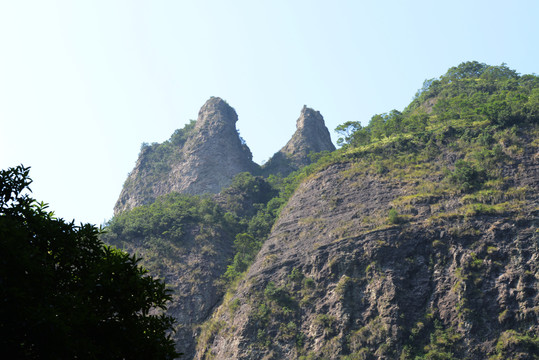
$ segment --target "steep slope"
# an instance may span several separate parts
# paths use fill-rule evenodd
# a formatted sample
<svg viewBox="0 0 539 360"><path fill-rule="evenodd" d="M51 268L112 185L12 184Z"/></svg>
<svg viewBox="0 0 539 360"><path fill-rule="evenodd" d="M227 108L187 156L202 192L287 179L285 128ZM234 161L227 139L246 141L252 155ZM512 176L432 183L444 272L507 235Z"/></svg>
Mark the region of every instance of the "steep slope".
<svg viewBox="0 0 539 360"><path fill-rule="evenodd" d="M494 352L496 344L506 336L514 341L528 331L537 334L538 299L537 210L532 207L522 208L516 213L461 215L453 212L463 199L442 199L416 197L409 186L375 174L358 174L351 164L335 164L301 186L290 201L245 279L212 321L212 328L219 331L202 335L209 343L200 342L199 358L236 359L293 359L303 355L313 359L366 358L412 358L427 345L431 354L452 353L455 359L483 359ZM386 225L387 213L398 204L407 221L404 225ZM537 161L522 168L527 180L539 178ZM530 200L538 204L533 189ZM346 170L353 174L347 179Z"/></svg>
<svg viewBox="0 0 539 360"><path fill-rule="evenodd" d="M194 196L172 193L159 198L153 203L122 212L113 218L109 224L107 233L102 234L102 241L123 249L142 258L142 265L151 271L152 275L163 279L173 292L173 301L169 306L166 314L174 317L176 321L174 338L177 344L177 350L189 358L193 356L198 327L210 314L223 295L223 289L216 281L225 272L228 261L233 254L234 224L226 220L223 212L217 204L209 199L204 199Z"/></svg>
<svg viewBox="0 0 539 360"><path fill-rule="evenodd" d="M178 350L187 358L193 358L196 338L200 326L211 314L211 310L221 301L226 283L231 281L247 268L273 224L276 209L282 204L282 200L275 198L266 210L266 204L278 194L274 186L261 177L255 177L249 173L259 173L259 167L251 161L251 153L239 136L235 128L237 116L234 110L220 98L211 98L200 110L198 120L175 132L170 139L162 144L143 145L135 170L128 177L115 208L115 215L108 225L108 232L102 235L103 241L143 257L142 263L154 275L163 278L174 292L174 300L167 312L177 320L175 338ZM301 130L306 133L299 138L303 143L308 142L309 130ZM304 129L314 126L304 126L305 120L297 123ZM243 244L242 240L252 243ZM204 195L201 199L196 194Z"/></svg>
<svg viewBox="0 0 539 360"><path fill-rule="evenodd" d="M197 359L537 359L539 355L539 159L539 79L534 76L520 76L504 67L491 67L476 63L466 63L450 71L416 99L406 111L374 116L368 127L353 125L357 130L346 140L351 144L302 173L303 180L282 211L269 237L241 282L230 290L223 303L204 326L197 347Z"/></svg>
<svg viewBox="0 0 539 360"><path fill-rule="evenodd" d="M269 231L275 217L263 210L276 193L272 185L261 177L255 177L247 173L240 173L234 179L231 185L213 197L173 193L159 197L152 203L121 212L109 222L106 232L101 235L102 240L110 244L142 257L141 264L150 271L152 275L164 279L173 293L173 300L166 313L177 320L174 337L177 349L188 359L194 356L196 337L203 323L222 299L227 281L234 277L236 273L244 271L260 247L260 243L253 238L263 238ZM241 240L251 241L248 245ZM242 250L251 250L248 254Z"/></svg>
<svg viewBox="0 0 539 360"><path fill-rule="evenodd" d="M176 132L169 141L162 144L154 144L150 146L143 146L134 169L128 176L114 210L115 214L145 204L153 202L158 196L167 194L174 191L189 194L214 194L230 184L235 175L243 171L254 172L258 167L252 160L251 152L238 135L235 125L238 119L236 111L223 100L217 97L212 97L201 108L196 123Z"/></svg>
<svg viewBox="0 0 539 360"><path fill-rule="evenodd" d="M326 128L324 120L320 112L304 106L296 123L296 131L288 142L283 148L273 155L263 167L264 174L278 174L285 176L313 162L310 155L326 151L334 151L335 147L332 142L328 129Z"/></svg>

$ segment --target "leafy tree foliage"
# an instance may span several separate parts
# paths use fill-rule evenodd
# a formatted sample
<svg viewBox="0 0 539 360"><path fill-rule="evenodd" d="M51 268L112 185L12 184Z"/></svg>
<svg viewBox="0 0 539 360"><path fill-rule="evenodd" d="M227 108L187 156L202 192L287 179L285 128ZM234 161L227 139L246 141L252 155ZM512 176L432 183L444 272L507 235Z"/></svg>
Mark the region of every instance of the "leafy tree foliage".
<svg viewBox="0 0 539 360"><path fill-rule="evenodd" d="M223 190L222 194L226 202L225 208L240 217L251 217L270 200L277 195L277 191L270 183L260 176L254 176L247 172L244 172L236 175L229 187Z"/></svg>
<svg viewBox="0 0 539 360"><path fill-rule="evenodd" d="M163 143L166 144L170 143L176 146L183 146L194 129L196 124L196 120L189 120L191 121L187 124L181 129L179 129L175 130L168 142Z"/></svg>
<svg viewBox="0 0 539 360"><path fill-rule="evenodd" d="M277 208L283 203L278 200L277 194L279 194L276 183L267 180L259 176L254 176L248 173L240 173L234 179L231 185L223 191L222 195L225 200L224 206L229 212L229 217L237 220L237 228L234 243L235 254L223 277L227 280L232 281L246 271L255 258L269 232L277 216Z"/></svg>
<svg viewBox="0 0 539 360"><path fill-rule="evenodd" d="M245 271L254 259L263 242L269 233L284 199L279 196L279 187L285 187L283 179L273 177L269 180L246 173L240 173L234 179L231 185L227 188L215 199L205 196L196 196L185 194L173 193L157 198L155 202L116 215L107 225L107 232L101 235L101 239L106 243L121 247L138 242L145 250L144 262L154 273L161 273L165 262L172 263L177 255L186 251L193 246L193 241L205 243L207 250L214 249L219 237L215 233L234 239L234 253L225 275L226 280L232 281ZM189 234L197 228L195 241Z"/></svg>
<svg viewBox="0 0 539 360"><path fill-rule="evenodd" d="M234 243L236 253L231 265L229 265L225 274L225 278L233 280L242 273L247 270L249 266L253 261L263 242L257 240L251 235L247 233L241 233L236 236Z"/></svg>
<svg viewBox="0 0 539 360"><path fill-rule="evenodd" d="M108 233L104 235L105 242L120 246L122 238L141 239L155 238L160 241L170 241L180 245L186 227L190 224L200 223L215 224L221 224L225 221L223 211L215 202L208 198L175 193L160 197L152 204L141 206L115 216L108 224Z"/></svg>
<svg viewBox="0 0 539 360"><path fill-rule="evenodd" d="M340 146L354 142L353 141L352 136L362 129L361 123L358 121L348 121L336 127L335 131L342 136L337 140L337 144ZM363 142L365 141L360 141Z"/></svg>
<svg viewBox="0 0 539 360"><path fill-rule="evenodd" d="M451 182L457 185L461 191L465 192L469 192L476 189L480 188L485 176L484 172L476 169L474 165L470 163L463 160L457 160L455 164L455 170L451 173L450 178Z"/></svg>
<svg viewBox="0 0 539 360"><path fill-rule="evenodd" d="M520 75L505 65L491 66L474 61L463 63L450 69L438 79L427 79L412 102L402 113L396 110L383 114L374 115L367 126L362 126L358 121L349 121L335 128L342 137L337 141L341 145L356 147L367 145L395 135L410 134L419 134L433 128L438 124L444 124L450 121L460 120L468 122L477 122L484 121L491 130L501 129L521 124L539 121L539 77L532 75Z"/></svg>
<svg viewBox="0 0 539 360"><path fill-rule="evenodd" d="M0 348L13 359L171 359L178 356L169 333L174 319L158 312L166 309L166 303L171 297L163 282L148 276L145 270L137 265L138 259L112 247L106 246L98 239L99 230L90 224L76 226L54 216L43 203L39 204L25 192L30 184L29 168L18 167L0 171L0 289L2 304L0 311Z"/></svg>
<svg viewBox="0 0 539 360"><path fill-rule="evenodd" d="M394 209L393 208L389 210L388 216L388 220L390 224L398 224L400 220L399 217L398 212Z"/></svg>

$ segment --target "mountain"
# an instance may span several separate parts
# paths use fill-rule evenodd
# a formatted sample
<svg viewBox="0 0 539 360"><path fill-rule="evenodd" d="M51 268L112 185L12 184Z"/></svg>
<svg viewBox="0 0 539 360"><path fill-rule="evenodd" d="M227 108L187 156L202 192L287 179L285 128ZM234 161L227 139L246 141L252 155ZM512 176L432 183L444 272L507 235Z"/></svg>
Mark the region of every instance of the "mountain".
<svg viewBox="0 0 539 360"><path fill-rule="evenodd" d="M148 204L119 213L110 221L104 241L143 255L143 264L172 285L177 295L169 310L179 321L178 349L193 359L539 359L539 79L536 75L520 75L503 64L497 67L469 61L452 68L439 78L427 80L407 108L373 116L367 126L353 120L339 126L341 149L319 154L316 162L303 166L286 177L273 176L266 178L240 172L219 194L209 197L172 193ZM287 146L280 151L291 159L300 146ZM299 119L317 115L305 107Z"/></svg>
<svg viewBox="0 0 539 360"><path fill-rule="evenodd" d="M174 133L169 141L161 144L144 145L139 155L135 168L128 176L114 209L115 213L131 209L137 206L153 202L158 196L167 194L173 191L195 195L208 193L213 195L230 184L234 176L241 172L255 172L258 167L252 160L252 154L237 132L235 125L238 119L236 111L223 100L217 97L212 97L200 109L197 121Z"/></svg>
<svg viewBox="0 0 539 360"><path fill-rule="evenodd" d="M169 140L161 144L143 145L136 166L127 179L115 208L115 216L109 223L108 232L102 236L104 241L143 257L143 263L154 275L164 279L174 292L174 300L167 312L177 320L175 336L179 351L191 358L194 354L196 337L203 323L222 299L225 288L221 278L226 272L229 280L253 261L238 258L235 249L237 235L246 234L250 237L263 238L269 231L281 202L276 197L279 191L262 177L251 175L261 173L259 166L253 162L250 150L239 136L235 126L237 119L236 111L220 98L212 97L202 106L197 120L176 131ZM301 159L302 150L306 154L329 147L326 143L319 147L317 133L325 130L330 146L329 133L320 114L309 109L304 109L293 138L301 147L294 155ZM273 210L261 213L271 199ZM260 244L255 241L254 251L259 250ZM317 117L312 121L308 120L311 113ZM230 259L238 259L231 264Z"/></svg>
<svg viewBox="0 0 539 360"><path fill-rule="evenodd" d="M238 119L236 111L220 98L212 97L200 109L197 121L193 121L182 129L177 130L165 143L143 144L135 167L128 177L114 208L114 214L142 205L152 203L159 196L174 192L196 195L207 194L216 194L231 184L235 175L244 172L255 174L262 173L266 176L273 174L287 175L312 162L309 155L321 152L335 150L321 114L305 106L297 122L297 130L285 147L273 156L263 168L253 162L251 151L239 135L235 125Z"/></svg>
<svg viewBox="0 0 539 360"><path fill-rule="evenodd" d="M312 163L312 155L327 151L334 151L335 147L331 140L330 134L325 125L324 119L319 112L304 106L298 119L296 125L296 131L288 142L283 148L273 155L263 167L263 171L268 174L279 174L283 176L287 176L292 172Z"/></svg>

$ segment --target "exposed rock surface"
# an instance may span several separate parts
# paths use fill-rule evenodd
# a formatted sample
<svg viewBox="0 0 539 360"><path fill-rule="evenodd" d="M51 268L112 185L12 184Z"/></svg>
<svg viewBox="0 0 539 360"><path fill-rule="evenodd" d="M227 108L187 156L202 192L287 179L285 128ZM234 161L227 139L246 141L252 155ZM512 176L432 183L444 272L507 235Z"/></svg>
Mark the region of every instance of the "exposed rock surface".
<svg viewBox="0 0 539 360"><path fill-rule="evenodd" d="M159 145L143 148L140 154L134 170L130 173L114 209L115 214L143 204L152 203L157 197L174 191L182 193L193 194L217 193L223 188L229 185L235 175L241 172L254 172L259 167L252 160L252 155L249 149L239 136L235 126L238 119L236 111L223 100L217 97L212 97L201 107L195 126L184 143L178 144L166 144L170 147L164 150Z"/></svg>
<svg viewBox="0 0 539 360"><path fill-rule="evenodd" d="M505 178L524 189L530 187L519 214L448 215L464 201L454 196L438 198L414 198L400 213L408 219L405 223L392 225L384 222L390 209L412 192L413 184L374 173L362 173L352 162L336 163L300 185L286 206L251 268L232 296L215 312L199 342L197 359L296 359L301 356L309 359L380 359L413 358L414 351L430 351L434 358L484 359L494 354L497 343L518 359L533 359L531 341L516 332L539 334L539 313L538 190L539 168L536 154L528 154L504 168Z"/></svg>
<svg viewBox="0 0 539 360"><path fill-rule="evenodd" d="M308 165L312 162L310 155L315 153L319 153L325 151L334 151L335 147L331 140L330 134L326 126L323 118L320 112L304 106L298 119L296 125L296 131L286 145L274 155L264 166L264 172L267 174L280 174L285 176L302 167Z"/></svg>

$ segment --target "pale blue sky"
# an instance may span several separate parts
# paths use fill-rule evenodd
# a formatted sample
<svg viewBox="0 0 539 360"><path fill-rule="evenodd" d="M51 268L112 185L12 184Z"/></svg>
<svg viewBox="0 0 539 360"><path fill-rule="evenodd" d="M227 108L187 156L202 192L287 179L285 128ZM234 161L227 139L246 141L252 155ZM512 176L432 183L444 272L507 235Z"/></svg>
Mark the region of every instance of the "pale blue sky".
<svg viewBox="0 0 539 360"><path fill-rule="evenodd" d="M503 62L520 73L539 73L539 1L431 1L253 1L118 1L112 0L26 1L0 0L0 168L21 164L32 167L34 197L49 203L59 216L79 222L101 223L112 216L112 209L128 172L133 168L142 142L162 142L191 119L195 119L199 109L210 96L223 97L239 114L237 126L258 163L265 161L285 144L295 130L295 122L304 104L321 112L330 131L345 121L358 120L366 124L372 115L406 107L425 79L440 76L450 67L471 59L499 66Z"/></svg>

